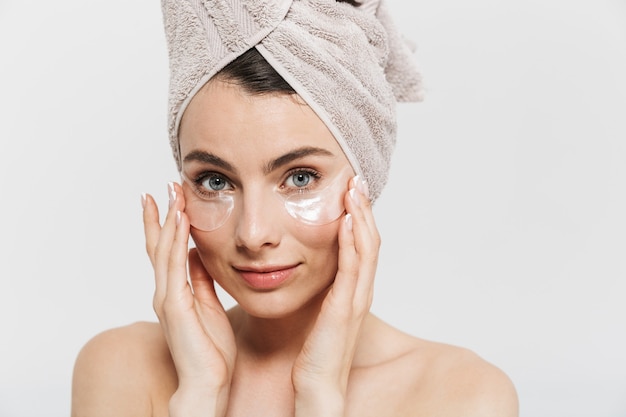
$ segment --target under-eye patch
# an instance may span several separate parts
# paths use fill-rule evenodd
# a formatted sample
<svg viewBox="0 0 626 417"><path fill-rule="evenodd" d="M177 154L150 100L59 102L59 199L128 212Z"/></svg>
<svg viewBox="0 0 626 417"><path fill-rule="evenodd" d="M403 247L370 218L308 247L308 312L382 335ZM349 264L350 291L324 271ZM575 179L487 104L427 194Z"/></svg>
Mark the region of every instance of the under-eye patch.
<svg viewBox="0 0 626 417"><path fill-rule="evenodd" d="M349 179L355 174L348 168L314 190L309 190L305 187L285 193L280 187L274 187L271 198L264 200L262 204L276 204L276 213L285 210L292 218L309 225L316 226L328 224L338 219L345 210L343 202L344 196L348 188ZM186 204L185 211L193 227L203 231L213 231L224 225L236 207L241 205L240 201L242 197L239 190L216 190L207 191L205 187L181 175Z"/></svg>

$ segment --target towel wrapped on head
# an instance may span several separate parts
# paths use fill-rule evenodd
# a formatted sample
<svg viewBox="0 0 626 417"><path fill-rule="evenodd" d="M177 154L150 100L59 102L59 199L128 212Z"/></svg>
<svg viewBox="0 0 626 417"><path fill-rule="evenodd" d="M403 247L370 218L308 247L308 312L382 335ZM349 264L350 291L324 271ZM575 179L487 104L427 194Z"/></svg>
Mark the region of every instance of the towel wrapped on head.
<svg viewBox="0 0 626 417"><path fill-rule="evenodd" d="M395 101L421 101L421 78L413 59L413 51L394 26L384 2L379 0L357 1L358 7L332 0L161 0L170 62L169 129L170 143L180 171L181 165L178 138L179 124L186 107L197 92L224 67L251 48L255 48L317 114L337 140L356 173L367 181L372 202L378 197L388 178L390 161L396 138Z"/></svg>

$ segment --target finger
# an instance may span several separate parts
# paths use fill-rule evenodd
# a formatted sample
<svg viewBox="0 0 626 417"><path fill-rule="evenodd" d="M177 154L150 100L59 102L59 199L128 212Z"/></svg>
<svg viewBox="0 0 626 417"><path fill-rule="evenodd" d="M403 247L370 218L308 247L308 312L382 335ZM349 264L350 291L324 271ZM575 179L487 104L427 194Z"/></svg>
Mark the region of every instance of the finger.
<svg viewBox="0 0 626 417"><path fill-rule="evenodd" d="M161 306L166 290L166 275L158 272L157 263L157 248L161 235L161 227L159 221L159 212L156 203L151 195L145 195L143 200L144 206L143 218L147 252L154 270L155 284L155 289L153 299L153 307L158 316L161 317Z"/></svg>
<svg viewBox="0 0 626 417"><path fill-rule="evenodd" d="M153 302L153 306L158 316L162 317L162 310L164 301L167 294L169 275L168 271L172 246L176 228L176 215L177 201L180 195L176 191L174 183L168 183L169 207L167 215L159 232L158 239L153 251L153 264L155 275L155 292Z"/></svg>
<svg viewBox="0 0 626 417"><path fill-rule="evenodd" d="M176 229L176 220L178 208L177 201L179 198L179 194L176 190L176 185L172 182L168 183L169 209L160 232L159 239L155 251L155 270L164 272L167 271L170 254Z"/></svg>
<svg viewBox="0 0 626 417"><path fill-rule="evenodd" d="M191 293L187 278L187 260L189 237L189 232L190 228L187 216L182 212L177 210L175 214L175 232L168 260L167 289L168 296L176 294L178 299L185 297L189 297Z"/></svg>
<svg viewBox="0 0 626 417"><path fill-rule="evenodd" d="M332 289L332 296L337 297L340 305L350 305L356 288L356 284L358 277L358 255L356 251L353 230L353 221L352 214L348 213L343 218L339 230L338 243L339 241L338 268L337 274Z"/></svg>
<svg viewBox="0 0 626 417"><path fill-rule="evenodd" d="M222 307L221 303L218 298L216 293L213 279L206 270L196 248L192 248L189 252L188 257L190 279L194 295L198 301L205 305L212 307Z"/></svg>
<svg viewBox="0 0 626 417"><path fill-rule="evenodd" d="M142 195L143 211L143 217L146 251L153 266L155 262L155 249L158 241L161 228L159 221L159 215L158 208L152 196L148 194Z"/></svg>
<svg viewBox="0 0 626 417"><path fill-rule="evenodd" d="M229 337L223 337L226 335L232 335L232 327L226 313L224 307L219 299L215 290L214 280L206 269L196 248L192 248L188 253L189 273L192 287L194 291L194 297L197 302L196 306L203 313L199 314L200 321L206 334L211 338L217 348L227 361L231 370L234 365L234 357L232 354L236 348L234 344Z"/></svg>
<svg viewBox="0 0 626 417"><path fill-rule="evenodd" d="M374 279L376 271L380 244L380 236L375 223L370 203L366 195L354 188L348 194L346 201L346 207L352 218L352 232L354 244L355 257L358 263L358 270L353 299L353 303L357 309L368 310L371 305L373 294Z"/></svg>
<svg viewBox="0 0 626 417"><path fill-rule="evenodd" d="M349 195L352 197L348 203L353 209L355 204L359 210L354 215L362 214L364 220L368 226L368 230L377 241L378 234L372 209L372 204L369 195L367 184L357 176L351 180L351 188L355 190Z"/></svg>

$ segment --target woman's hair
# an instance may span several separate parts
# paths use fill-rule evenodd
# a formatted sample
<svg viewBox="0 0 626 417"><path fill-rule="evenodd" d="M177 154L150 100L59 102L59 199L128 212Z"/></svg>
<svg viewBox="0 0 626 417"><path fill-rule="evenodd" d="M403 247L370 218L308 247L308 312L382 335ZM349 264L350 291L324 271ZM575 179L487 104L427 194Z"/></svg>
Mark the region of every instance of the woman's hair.
<svg viewBox="0 0 626 417"><path fill-rule="evenodd" d="M251 48L226 66L216 74L215 78L223 81L235 83L244 89L247 93L254 94L282 93L285 94L296 94L296 92L263 57L255 48ZM361 4L354 0L335 0L341 3L347 3L353 6L357 7Z"/></svg>
<svg viewBox="0 0 626 417"><path fill-rule="evenodd" d="M255 48L251 48L238 57L218 72L214 79L227 82L231 82L243 88L247 93L254 94L279 93L290 94L295 94L295 91L262 56Z"/></svg>

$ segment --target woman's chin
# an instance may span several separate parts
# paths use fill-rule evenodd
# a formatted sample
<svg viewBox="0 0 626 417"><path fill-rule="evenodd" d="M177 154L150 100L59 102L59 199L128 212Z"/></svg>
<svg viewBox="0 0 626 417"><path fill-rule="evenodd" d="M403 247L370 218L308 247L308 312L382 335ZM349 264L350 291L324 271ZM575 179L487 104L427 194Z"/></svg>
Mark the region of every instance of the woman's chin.
<svg viewBox="0 0 626 417"><path fill-rule="evenodd" d="M308 297L296 295L287 291L257 292L240 296L232 296L237 303L238 308L247 315L258 319L273 320L286 319L303 314L308 315L314 313L313 317L316 317L327 290L323 289L321 293L318 293Z"/></svg>

